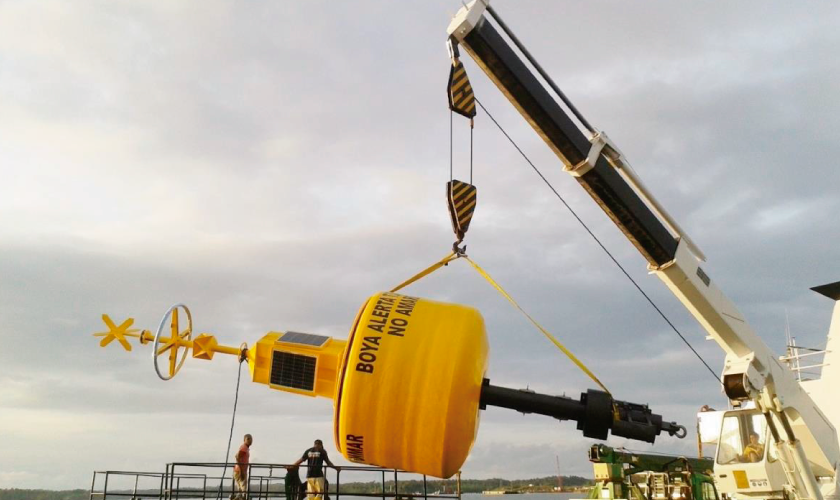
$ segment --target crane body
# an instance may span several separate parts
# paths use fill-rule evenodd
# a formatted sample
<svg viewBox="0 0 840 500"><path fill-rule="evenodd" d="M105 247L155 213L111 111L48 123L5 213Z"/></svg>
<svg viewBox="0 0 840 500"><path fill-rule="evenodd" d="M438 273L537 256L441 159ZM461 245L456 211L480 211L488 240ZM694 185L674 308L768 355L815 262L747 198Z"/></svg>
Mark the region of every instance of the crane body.
<svg viewBox="0 0 840 500"><path fill-rule="evenodd" d="M825 412L814 400L829 401L832 383L814 383L807 391L794 372L780 361L700 265L706 257L645 186L616 145L604 133L592 128L485 0L475 0L458 11L448 29L451 56L459 58L459 48L465 50L561 160L565 171L572 175L647 260L649 272L656 275L683 304L727 355L721 377L724 391L735 408L724 416L715 475L721 492L757 498L788 498L818 500L836 495L840 454L836 429L840 411ZM759 461L746 461L744 451L754 431L765 444ZM835 337L840 337L840 314L836 305L832 328ZM528 61L561 100L562 106L524 61ZM728 445L734 453L720 457Z"/></svg>

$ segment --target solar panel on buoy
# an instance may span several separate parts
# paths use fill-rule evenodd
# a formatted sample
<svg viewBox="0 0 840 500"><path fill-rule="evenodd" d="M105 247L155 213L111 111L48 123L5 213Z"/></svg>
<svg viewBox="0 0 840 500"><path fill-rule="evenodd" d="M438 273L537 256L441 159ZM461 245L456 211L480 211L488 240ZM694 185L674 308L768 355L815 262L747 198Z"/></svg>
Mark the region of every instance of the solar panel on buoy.
<svg viewBox="0 0 840 500"><path fill-rule="evenodd" d="M280 342L290 344L305 345L315 347L322 347L329 339L329 337L325 336L306 333L296 332L289 331L282 335L276 342Z"/></svg>
<svg viewBox="0 0 840 500"><path fill-rule="evenodd" d="M274 351L272 361L270 379L270 383L277 386L309 391L314 391L317 358L313 357L281 351Z"/></svg>

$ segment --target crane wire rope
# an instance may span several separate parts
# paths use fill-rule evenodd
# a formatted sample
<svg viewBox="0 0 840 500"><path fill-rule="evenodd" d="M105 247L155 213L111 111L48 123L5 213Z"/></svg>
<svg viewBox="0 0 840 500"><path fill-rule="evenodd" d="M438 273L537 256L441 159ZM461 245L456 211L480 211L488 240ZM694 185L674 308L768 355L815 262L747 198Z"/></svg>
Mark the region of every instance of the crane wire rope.
<svg viewBox="0 0 840 500"><path fill-rule="evenodd" d="M224 465L220 480L219 491L218 489L217 500L221 500L226 471L230 454L233 433L234 431L240 385L242 369L242 364L245 358L240 355L238 366L238 372L236 385L234 402L231 421L229 435L229 439L225 456Z"/></svg>
<svg viewBox="0 0 840 500"><path fill-rule="evenodd" d="M453 162L453 157L454 153L453 148L454 148L453 144L454 140L453 139L454 135L453 130L453 113L450 109L450 125L449 129L450 135L450 156L449 154L450 162L450 183L453 179L453 169L454 171Z"/></svg>
<svg viewBox="0 0 840 500"><path fill-rule="evenodd" d="M452 182L454 177L454 169L453 165L454 149L453 145L454 141L453 122L454 112L450 109L450 125L449 129L450 133L450 153L449 157L450 161L450 182ZM471 119L470 128L470 184L473 184L473 173L474 141L474 127Z"/></svg>
<svg viewBox="0 0 840 500"><path fill-rule="evenodd" d="M713 376L718 384L721 384L720 378L705 360L671 321L621 264L571 207L530 159L492 115L485 107L481 101L476 96L475 100L478 105L525 160L573 216L620 270L624 275L642 295L697 358Z"/></svg>
<svg viewBox="0 0 840 500"><path fill-rule="evenodd" d="M473 121L471 118L470 127L470 184L474 184L473 179L473 142L474 130ZM452 111L449 112L452 114Z"/></svg>

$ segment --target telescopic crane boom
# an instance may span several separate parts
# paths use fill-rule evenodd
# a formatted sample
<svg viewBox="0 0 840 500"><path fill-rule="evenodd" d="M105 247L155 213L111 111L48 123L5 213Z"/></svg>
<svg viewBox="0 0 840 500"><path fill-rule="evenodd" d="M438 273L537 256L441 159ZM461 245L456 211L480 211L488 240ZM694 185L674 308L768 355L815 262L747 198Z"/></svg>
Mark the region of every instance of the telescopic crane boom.
<svg viewBox="0 0 840 500"><path fill-rule="evenodd" d="M569 101L485 0L473 0L457 13L448 28L450 51L456 58L460 48L466 51L531 125L564 164L564 170L572 175L612 220L648 262L648 269L662 280L727 354L722 377L724 392L735 406L751 400L756 407L734 420L732 433L743 443L759 424L749 415L758 415L770 437L760 437L774 443L772 455L760 468L751 463L721 464L719 456L715 471L722 492L754 496L821 500L836 490L837 470L840 453L835 428L801 386L793 372L781 363L700 265L706 257L646 188L620 151L605 134L591 126ZM521 58L526 58L565 105L565 110ZM507 41L496 27L507 35ZM508 40L518 49L518 55Z"/></svg>

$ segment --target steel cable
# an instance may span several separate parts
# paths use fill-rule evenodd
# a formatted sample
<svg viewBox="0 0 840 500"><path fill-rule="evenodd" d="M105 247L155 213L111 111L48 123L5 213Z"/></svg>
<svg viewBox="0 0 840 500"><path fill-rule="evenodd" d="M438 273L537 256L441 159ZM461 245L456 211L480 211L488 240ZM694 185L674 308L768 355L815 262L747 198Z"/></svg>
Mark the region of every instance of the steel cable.
<svg viewBox="0 0 840 500"><path fill-rule="evenodd" d="M721 384L720 379L716 373L696 350L679 330L619 262L598 238L565 200L536 166L477 98L474 100L507 139L567 209L607 255L626 277L678 336L682 341L713 376L717 384Z"/></svg>
<svg viewBox="0 0 840 500"><path fill-rule="evenodd" d="M223 492L223 485L229 458L235 424L235 420L237 409L241 377L242 367L243 360L239 360L239 365L238 372L232 416L229 434L229 439L225 456L223 471L221 476L217 500L220 500Z"/></svg>

